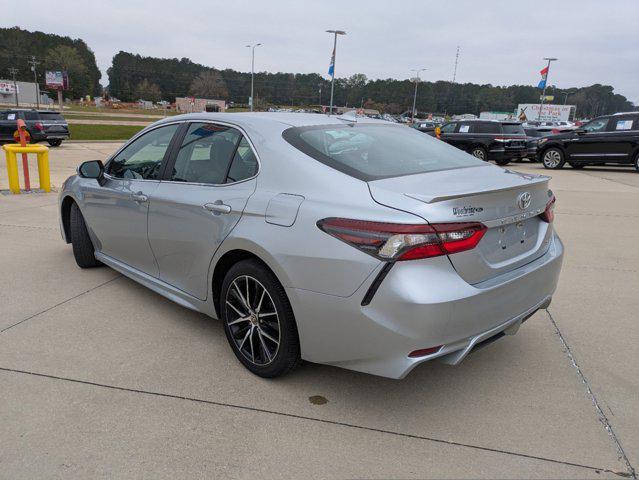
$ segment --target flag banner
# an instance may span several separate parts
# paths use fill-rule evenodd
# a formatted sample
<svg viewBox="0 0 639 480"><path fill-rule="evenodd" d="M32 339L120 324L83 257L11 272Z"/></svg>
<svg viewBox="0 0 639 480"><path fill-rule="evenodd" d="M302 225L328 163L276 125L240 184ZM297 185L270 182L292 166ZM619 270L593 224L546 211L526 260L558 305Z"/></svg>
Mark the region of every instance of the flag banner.
<svg viewBox="0 0 639 480"><path fill-rule="evenodd" d="M548 67L544 67L540 72L540 73L542 76L546 76L548 72L549 68Z"/></svg>
<svg viewBox="0 0 639 480"><path fill-rule="evenodd" d="M546 87L546 83L549 69L547 65L546 67L539 71L542 77L538 84L537 88L542 89L542 90Z"/></svg>
<svg viewBox="0 0 639 480"><path fill-rule="evenodd" d="M332 78L334 75L335 55L335 48L332 53L331 59L328 71L328 76L329 74Z"/></svg>
<svg viewBox="0 0 639 480"><path fill-rule="evenodd" d="M537 88L543 90L546 86L546 80L544 77L538 84Z"/></svg>

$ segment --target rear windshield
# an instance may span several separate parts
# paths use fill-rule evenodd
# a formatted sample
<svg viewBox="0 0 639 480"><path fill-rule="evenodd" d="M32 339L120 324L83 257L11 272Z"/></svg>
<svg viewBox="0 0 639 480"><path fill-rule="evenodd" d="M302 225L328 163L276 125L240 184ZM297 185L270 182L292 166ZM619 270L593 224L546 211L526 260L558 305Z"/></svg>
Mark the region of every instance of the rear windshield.
<svg viewBox="0 0 639 480"><path fill-rule="evenodd" d="M60 113L56 112L39 112L40 118L45 121L63 121L65 120L63 116Z"/></svg>
<svg viewBox="0 0 639 480"><path fill-rule="evenodd" d="M503 134L519 134L524 135L525 133L523 128L521 124L513 124L503 123L502 126Z"/></svg>
<svg viewBox="0 0 639 480"><path fill-rule="evenodd" d="M404 126L384 124L347 124L289 128L283 132L284 139L299 150L317 160L346 174L365 181L451 169L479 166L485 163L437 139L411 128Z"/></svg>

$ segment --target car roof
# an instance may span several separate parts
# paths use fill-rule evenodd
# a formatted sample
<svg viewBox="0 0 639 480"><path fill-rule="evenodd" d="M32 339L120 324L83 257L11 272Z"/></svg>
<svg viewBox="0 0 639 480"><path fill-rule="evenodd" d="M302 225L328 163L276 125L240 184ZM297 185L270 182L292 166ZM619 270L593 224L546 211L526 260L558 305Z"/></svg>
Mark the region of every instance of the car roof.
<svg viewBox="0 0 639 480"><path fill-rule="evenodd" d="M223 122L255 127L278 124L284 127L298 127L324 125L344 125L350 123L373 123L391 125L396 124L382 120L369 118L365 116L358 116L346 114L336 115L306 113L286 112L244 112L234 113L202 112L168 117L156 123L159 124L177 121L198 120L213 122Z"/></svg>

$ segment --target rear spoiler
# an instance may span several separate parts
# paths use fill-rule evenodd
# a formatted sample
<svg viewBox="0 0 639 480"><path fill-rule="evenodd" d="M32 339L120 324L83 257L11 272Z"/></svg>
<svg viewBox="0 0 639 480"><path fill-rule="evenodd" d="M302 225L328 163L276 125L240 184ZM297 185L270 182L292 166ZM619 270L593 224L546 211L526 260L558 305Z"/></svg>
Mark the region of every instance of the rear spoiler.
<svg viewBox="0 0 639 480"><path fill-rule="evenodd" d="M462 192L457 192L445 195L412 194L403 194L406 196L428 204L464 197L486 194L491 194L497 192L501 192L511 190L520 190L523 185L515 185L506 187L487 190L474 191L472 190L466 190ZM550 177L542 175L525 175L530 182L528 185L535 185L543 183L547 183Z"/></svg>

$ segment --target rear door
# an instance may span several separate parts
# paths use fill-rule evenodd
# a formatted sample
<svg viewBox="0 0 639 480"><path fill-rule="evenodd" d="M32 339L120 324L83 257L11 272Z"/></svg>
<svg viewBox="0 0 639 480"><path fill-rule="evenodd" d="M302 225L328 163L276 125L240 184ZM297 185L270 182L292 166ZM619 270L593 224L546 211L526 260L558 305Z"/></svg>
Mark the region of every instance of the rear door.
<svg viewBox="0 0 639 480"><path fill-rule="evenodd" d="M607 128L606 145L606 160L612 162L628 163L633 161L632 154L639 138L639 116L635 115L622 115L610 117Z"/></svg>
<svg viewBox="0 0 639 480"><path fill-rule="evenodd" d="M239 220L250 195L255 191L258 166L257 157L247 138L239 129L225 125L196 122L189 124L173 154L163 179L154 193L149 212L149 242L157 260L161 280L199 299L206 300L208 292L208 269L214 253Z"/></svg>

